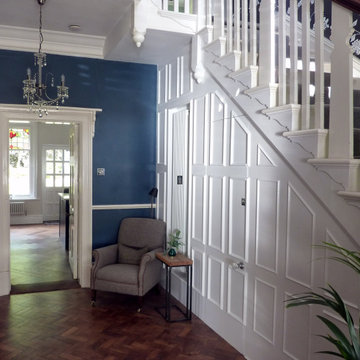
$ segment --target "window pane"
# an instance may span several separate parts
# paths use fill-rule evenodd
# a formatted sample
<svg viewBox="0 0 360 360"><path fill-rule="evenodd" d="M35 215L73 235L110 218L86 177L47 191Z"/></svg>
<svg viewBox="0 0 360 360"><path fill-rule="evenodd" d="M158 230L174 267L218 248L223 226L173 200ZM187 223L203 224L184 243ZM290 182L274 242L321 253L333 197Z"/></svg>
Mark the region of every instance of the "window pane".
<svg viewBox="0 0 360 360"><path fill-rule="evenodd" d="M70 163L64 163L64 174L70 174Z"/></svg>
<svg viewBox="0 0 360 360"><path fill-rule="evenodd" d="M53 174L54 172L54 166L53 162L46 162L46 174Z"/></svg>
<svg viewBox="0 0 360 360"><path fill-rule="evenodd" d="M51 150L46 150L46 161L53 161L54 159L54 152L51 148Z"/></svg>
<svg viewBox="0 0 360 360"><path fill-rule="evenodd" d="M12 195L30 195L30 173L29 162L30 152L27 150L9 150L9 193Z"/></svg>
<svg viewBox="0 0 360 360"><path fill-rule="evenodd" d="M9 129L9 149L11 150L13 149L30 150L30 130L28 129L14 128L13 129Z"/></svg>
<svg viewBox="0 0 360 360"><path fill-rule="evenodd" d="M59 175L55 176L55 187L62 187L63 185L63 177L61 176L57 176Z"/></svg>
<svg viewBox="0 0 360 360"><path fill-rule="evenodd" d="M63 150L61 149L55 149L55 160L58 161L62 161L63 159Z"/></svg>
<svg viewBox="0 0 360 360"><path fill-rule="evenodd" d="M70 161L70 151L68 150L64 150L64 161Z"/></svg>
<svg viewBox="0 0 360 360"><path fill-rule="evenodd" d="M55 165L55 173L58 174L62 174L63 172L63 164L60 162L56 162Z"/></svg>
<svg viewBox="0 0 360 360"><path fill-rule="evenodd" d="M51 175L47 175L46 178L46 187L53 187L54 185L54 177Z"/></svg>
<svg viewBox="0 0 360 360"><path fill-rule="evenodd" d="M70 185L70 176L66 175L65 177L64 175L64 187L69 187Z"/></svg>

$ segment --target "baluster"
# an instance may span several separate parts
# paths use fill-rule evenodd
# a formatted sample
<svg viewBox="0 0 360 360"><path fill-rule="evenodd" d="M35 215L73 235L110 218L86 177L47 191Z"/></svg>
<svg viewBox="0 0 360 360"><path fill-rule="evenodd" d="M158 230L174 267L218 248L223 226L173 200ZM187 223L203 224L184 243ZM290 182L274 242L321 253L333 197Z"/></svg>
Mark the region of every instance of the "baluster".
<svg viewBox="0 0 360 360"><path fill-rule="evenodd" d="M241 40L242 46L242 67L244 68L248 66L248 0L242 0L242 27L241 25L242 33L241 31L242 37L242 42Z"/></svg>
<svg viewBox="0 0 360 360"><path fill-rule="evenodd" d="M257 8L257 0L250 0L250 55L249 64L252 65L256 66L257 64L257 22L256 18Z"/></svg>
<svg viewBox="0 0 360 360"><path fill-rule="evenodd" d="M310 0L302 0L302 86L301 90L302 96L301 124L301 129L309 129L310 125L310 95L309 91L310 81Z"/></svg>
<svg viewBox="0 0 360 360"><path fill-rule="evenodd" d="M232 0L227 0L226 4L227 6L227 51L228 53L232 51L233 49L233 5Z"/></svg>
<svg viewBox="0 0 360 360"><path fill-rule="evenodd" d="M297 27L298 19L297 0L290 0L290 85L289 83L290 89L290 103L294 104L298 104L298 71L297 67L298 63L298 38Z"/></svg>
<svg viewBox="0 0 360 360"><path fill-rule="evenodd" d="M190 12L190 1L188 0L183 0L184 2L184 12L185 14L189 14ZM192 10L191 13L193 12Z"/></svg>
<svg viewBox="0 0 360 360"><path fill-rule="evenodd" d="M261 2L260 7L260 37L259 60L259 85L267 85L275 83L275 0L267 0Z"/></svg>
<svg viewBox="0 0 360 360"><path fill-rule="evenodd" d="M315 2L315 37L316 41L315 46L315 69L316 67L315 76L315 110L314 129L324 129L324 23L324 0L319 0Z"/></svg>
<svg viewBox="0 0 360 360"><path fill-rule="evenodd" d="M212 0L207 0L206 3L206 25L208 26L212 26Z"/></svg>
<svg viewBox="0 0 360 360"><path fill-rule="evenodd" d="M329 139L329 158L338 159L353 159L353 54L348 42L352 29L352 13L343 7L332 2L332 34L331 38L334 45L333 51L331 55L331 89L330 112Z"/></svg>
<svg viewBox="0 0 360 360"><path fill-rule="evenodd" d="M179 0L174 0L174 12L178 13L179 11Z"/></svg>
<svg viewBox="0 0 360 360"><path fill-rule="evenodd" d="M278 69L279 77L279 105L285 105L286 103L286 44L286 0L279 0L279 14L278 18L279 24L278 22L279 50L279 61L278 59L279 67L279 71Z"/></svg>
<svg viewBox="0 0 360 360"><path fill-rule="evenodd" d="M240 51L240 0L234 0L234 47L236 51Z"/></svg>
<svg viewBox="0 0 360 360"><path fill-rule="evenodd" d="M169 10L168 5L168 0L163 0L163 10L168 11Z"/></svg>
<svg viewBox="0 0 360 360"><path fill-rule="evenodd" d="M224 37L224 24L225 20L224 15L224 0L215 0L213 4L214 25L214 40L218 39L220 37Z"/></svg>

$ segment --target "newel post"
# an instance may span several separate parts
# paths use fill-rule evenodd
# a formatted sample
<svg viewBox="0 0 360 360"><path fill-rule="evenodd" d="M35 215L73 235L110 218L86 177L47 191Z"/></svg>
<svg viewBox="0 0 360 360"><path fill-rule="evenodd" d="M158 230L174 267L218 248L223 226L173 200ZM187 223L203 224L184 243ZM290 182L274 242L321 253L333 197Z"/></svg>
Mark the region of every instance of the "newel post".
<svg viewBox="0 0 360 360"><path fill-rule="evenodd" d="M353 159L353 55L352 50L349 44L349 39L353 31L352 22L352 12L333 2L332 5L332 33L331 37L334 47L331 57L331 87L330 110L329 139L329 158L336 159Z"/></svg>

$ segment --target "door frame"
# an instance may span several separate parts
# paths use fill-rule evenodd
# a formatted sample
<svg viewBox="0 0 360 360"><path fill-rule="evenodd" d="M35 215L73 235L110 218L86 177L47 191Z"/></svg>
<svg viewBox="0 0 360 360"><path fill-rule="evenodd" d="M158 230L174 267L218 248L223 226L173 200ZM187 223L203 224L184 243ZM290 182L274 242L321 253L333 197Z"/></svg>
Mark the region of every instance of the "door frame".
<svg viewBox="0 0 360 360"><path fill-rule="evenodd" d="M79 125L79 212L78 235L78 279L81 287L90 287L91 256L92 250L92 141L95 130L96 113L102 111L101 109L87 108L61 107L57 111L56 107L48 107L48 115L43 118L39 118L35 113L31 113L26 105L0 104L0 201L2 205L0 208L0 296L10 294L11 287L10 268L10 212L8 182L8 132L9 120L22 120L78 123Z"/></svg>

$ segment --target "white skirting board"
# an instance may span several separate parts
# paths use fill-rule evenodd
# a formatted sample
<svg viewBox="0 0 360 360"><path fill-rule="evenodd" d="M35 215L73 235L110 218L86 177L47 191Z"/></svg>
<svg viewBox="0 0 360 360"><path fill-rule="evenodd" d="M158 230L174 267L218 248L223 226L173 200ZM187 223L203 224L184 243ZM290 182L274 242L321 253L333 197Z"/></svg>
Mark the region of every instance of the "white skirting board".
<svg viewBox="0 0 360 360"><path fill-rule="evenodd" d="M11 287L10 280L10 276L9 271L5 271L1 272L0 270L0 296L9 295Z"/></svg>
<svg viewBox="0 0 360 360"><path fill-rule="evenodd" d="M43 215L30 215L28 216L11 216L10 219L10 224L13 225L32 224L39 224L43 223Z"/></svg>

